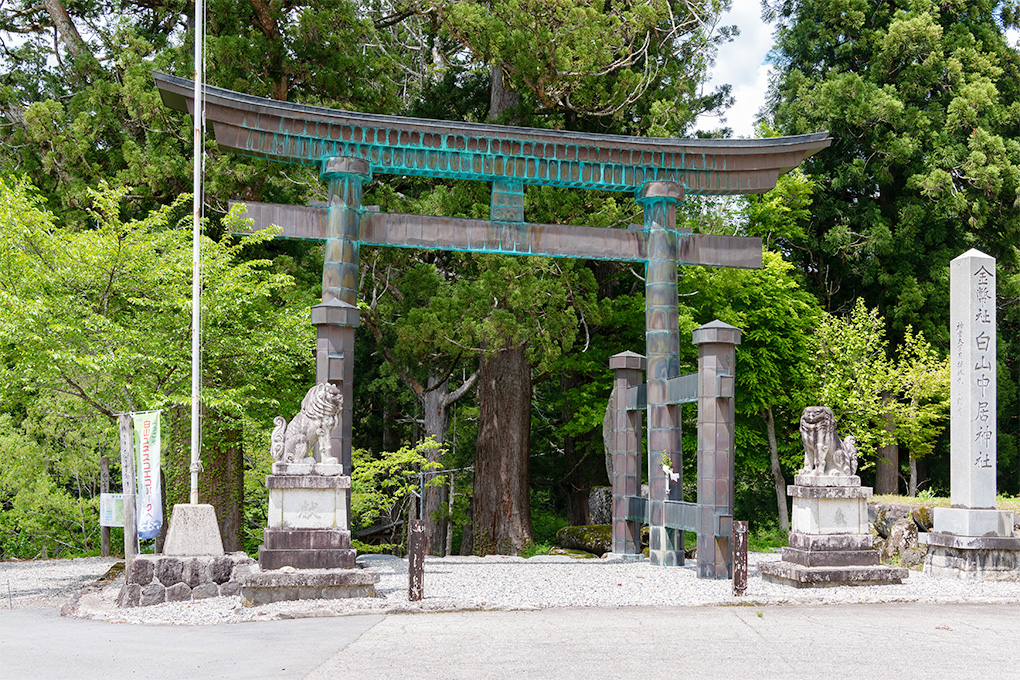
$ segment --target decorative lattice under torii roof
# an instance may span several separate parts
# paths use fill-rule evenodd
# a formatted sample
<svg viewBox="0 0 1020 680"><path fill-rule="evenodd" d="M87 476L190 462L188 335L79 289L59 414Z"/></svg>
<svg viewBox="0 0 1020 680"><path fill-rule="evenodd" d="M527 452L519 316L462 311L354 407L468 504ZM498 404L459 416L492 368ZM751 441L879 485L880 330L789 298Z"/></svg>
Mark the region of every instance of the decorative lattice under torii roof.
<svg viewBox="0 0 1020 680"><path fill-rule="evenodd" d="M673 181L683 186L687 195L725 195L763 193L774 187L779 175L799 165L806 158L830 144L827 133L758 139L671 139L620 136L358 113L272 100L209 86L204 89L206 119L219 146L244 154L319 167L330 156L364 159L376 174L394 174L492 181L517 181L525 184L635 192L652 181ZM194 82L158 72L153 75L165 105L173 109L193 113Z"/></svg>

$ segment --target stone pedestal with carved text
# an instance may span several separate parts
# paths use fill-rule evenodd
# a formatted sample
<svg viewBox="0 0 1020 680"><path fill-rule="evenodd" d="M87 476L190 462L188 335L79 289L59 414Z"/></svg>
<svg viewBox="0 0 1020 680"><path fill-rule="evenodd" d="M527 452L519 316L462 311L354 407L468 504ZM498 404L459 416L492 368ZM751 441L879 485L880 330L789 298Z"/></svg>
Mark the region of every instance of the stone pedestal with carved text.
<svg viewBox="0 0 1020 680"><path fill-rule="evenodd" d="M933 575L975 580L1020 580L1020 539L1013 534L1013 512L996 510L996 303L995 259L973 249L950 262L951 403L950 408L951 477L951 508L934 508L932 532L919 534L919 542L928 546L923 570Z"/></svg>
<svg viewBox="0 0 1020 680"><path fill-rule="evenodd" d="M267 477L269 496L268 526L264 532L265 543L259 549L259 564L262 569L279 569L286 566L298 569L330 569L354 567L356 554L350 543L349 523L347 513L350 478L340 474L341 465L274 463L273 474Z"/></svg>
<svg viewBox="0 0 1020 680"><path fill-rule="evenodd" d="M794 499L788 547L783 548L781 561L760 563L759 568L766 581L802 587L823 587L839 585L875 585L900 583L908 574L908 569L880 564L880 553L872 547L872 537L869 532L866 499L872 496L872 487L862 487L856 475L799 474L795 478L795 485L788 485L788 494Z"/></svg>

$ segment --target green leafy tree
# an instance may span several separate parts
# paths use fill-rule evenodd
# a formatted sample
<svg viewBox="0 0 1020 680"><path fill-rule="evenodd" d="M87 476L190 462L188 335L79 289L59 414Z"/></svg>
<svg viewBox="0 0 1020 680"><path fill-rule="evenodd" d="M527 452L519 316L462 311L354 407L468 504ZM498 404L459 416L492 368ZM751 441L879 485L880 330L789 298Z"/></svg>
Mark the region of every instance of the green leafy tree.
<svg viewBox="0 0 1020 680"><path fill-rule="evenodd" d="M696 311L696 318L705 323L715 318L743 329L742 342L737 351L736 400L739 427L738 432L737 474L743 487L754 490L757 478L770 476L775 495L780 528L786 532L789 525L784 468L794 470L802 457L797 426L802 409L809 404L814 357L813 332L821 320L822 313L815 298L801 288L795 279L793 266L774 251L764 250L761 270L742 270L697 268L684 273L682 290L698 294L685 299Z"/></svg>
<svg viewBox="0 0 1020 680"><path fill-rule="evenodd" d="M1001 339L999 442L1002 470L1000 488L1019 488L1015 465L1020 434L1020 328L1016 327L1018 298L1009 286L1020 266L1020 135L1020 52L1008 42L1005 30L1018 25L1017 3L1012 0L919 0L876 3L865 1L779 0L767 3L766 17L778 24L773 59L779 71L771 87L767 116L771 127L785 134L829 130L833 146L808 160L803 169L818 184L805 238L790 251L809 288L831 313L845 313L859 297L885 317L892 346L901 346L910 325L942 352L948 350L948 263L973 246L997 258Z"/></svg>
<svg viewBox="0 0 1020 680"><path fill-rule="evenodd" d="M190 315L191 259L190 224L174 222L175 203L138 220L121 220L120 211L126 188L92 192L95 204L89 211L96 227L83 232L63 229L25 179L0 178L0 233L4 266L0 279L0 303L6 311L0 321L0 409L36 415L56 410L69 418L101 416L113 426L117 413L162 408L172 413L171 429L183 430L181 407L190 403ZM266 429L279 408L292 411L310 377L312 335L301 306L279 304L290 294L291 277L272 271L267 260L243 260L243 249L273 237L269 232L240 240L203 241L203 348L204 374L203 397L210 427L206 449L224 450L221 464L213 454L200 489L218 505L225 545L236 549L240 532L242 430L246 427ZM168 482L170 496L184 502L187 489L177 489L187 477L187 461L171 457ZM225 479L238 481L230 490L217 488Z"/></svg>
<svg viewBox="0 0 1020 680"><path fill-rule="evenodd" d="M841 432L855 435L863 470L871 466L870 459L878 448L895 443L908 447L911 467L909 493L915 496L918 484L916 461L931 452L942 429L949 398L949 364L925 339L922 333L916 333L908 325L904 342L891 359L888 354L884 323L875 309L869 309L859 299L852 313L846 318L830 316L823 321L818 334L819 404L832 407ZM894 428L886 427L891 420Z"/></svg>

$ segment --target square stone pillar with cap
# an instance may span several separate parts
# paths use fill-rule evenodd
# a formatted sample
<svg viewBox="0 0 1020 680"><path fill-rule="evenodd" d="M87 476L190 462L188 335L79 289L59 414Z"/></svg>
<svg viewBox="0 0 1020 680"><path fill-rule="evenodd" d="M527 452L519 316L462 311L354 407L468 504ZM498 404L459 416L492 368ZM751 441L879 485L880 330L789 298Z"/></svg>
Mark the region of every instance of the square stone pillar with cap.
<svg viewBox="0 0 1020 680"><path fill-rule="evenodd" d="M636 353L627 351L614 355L610 359L610 368L614 371L613 408L609 416L613 419L611 431L610 450L612 461L612 553L626 555L641 555L640 532L641 522L631 518L631 499L639 496L641 479L642 414L638 409L627 409L627 389L642 384L645 367L645 357Z"/></svg>
<svg viewBox="0 0 1020 680"><path fill-rule="evenodd" d="M731 534L734 505L735 406L734 402L735 378L735 347L741 343L741 330L717 319L694 330L691 341L698 347L698 383L697 418L698 428L697 451L697 553L698 575L703 578L732 578Z"/></svg>
<svg viewBox="0 0 1020 680"><path fill-rule="evenodd" d="M1020 537L1014 535L1014 512L996 510L997 423L996 378L996 259L972 248L950 262L950 333L951 375L950 402L951 508L934 508L932 532L919 534L919 542L928 546L923 570L928 574L972 580L1020 580Z"/></svg>

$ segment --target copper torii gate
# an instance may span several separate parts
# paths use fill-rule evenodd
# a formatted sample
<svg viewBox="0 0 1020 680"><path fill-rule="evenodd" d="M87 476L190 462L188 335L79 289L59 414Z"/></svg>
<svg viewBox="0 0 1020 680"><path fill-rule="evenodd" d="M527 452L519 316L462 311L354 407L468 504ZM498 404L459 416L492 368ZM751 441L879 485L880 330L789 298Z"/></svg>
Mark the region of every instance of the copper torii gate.
<svg viewBox="0 0 1020 680"><path fill-rule="evenodd" d="M647 414L649 501L639 504L632 470L625 486L614 485L614 550L631 554L640 551L633 522L636 513L650 525L650 558L653 564L683 565L683 529L699 531L698 576L728 579L731 567L726 525L733 512L733 427L718 429L725 435L699 439L698 504L683 503L682 480L669 479L660 462L669 459L672 470L682 470L679 402L674 393L680 381L677 281L677 264L760 268L761 239L694 234L676 228L676 205L686 195L725 195L763 193L774 187L778 176L830 144L827 133L749 140L639 138L364 114L269 100L219 88L205 88L205 114L218 145L242 154L318 167L328 183L329 201L325 208L248 203L256 229L282 224L284 237L324 239L323 302L311 311L318 330L317 379L340 383L345 397L341 428L332 436L347 475L351 468L351 423L354 327L358 324L357 300L359 244L639 262L646 266L646 344L647 384L641 388L640 403L620 404L620 430L634 429L626 413L639 409ZM479 220L366 212L361 204L362 185L375 174L398 174L492 182L490 220ZM618 229L526 223L522 190L527 184L632 192L644 209L644 226ZM157 72L154 76L165 106L193 114L194 82ZM732 419L732 393L697 391L700 421L703 401L719 402L718 414ZM722 472L703 477L701 460ZM620 440L633 449L633 433L620 432ZM620 369L635 362L623 359Z"/></svg>

